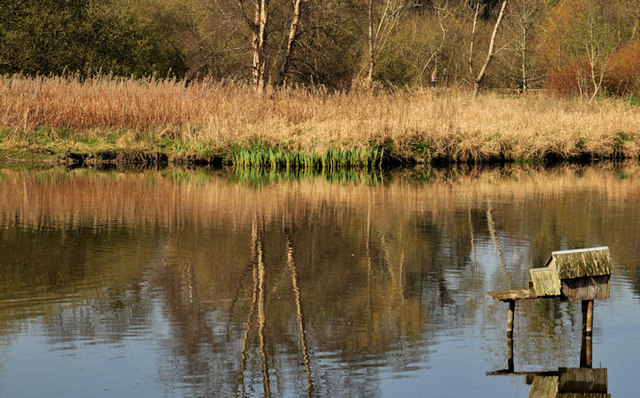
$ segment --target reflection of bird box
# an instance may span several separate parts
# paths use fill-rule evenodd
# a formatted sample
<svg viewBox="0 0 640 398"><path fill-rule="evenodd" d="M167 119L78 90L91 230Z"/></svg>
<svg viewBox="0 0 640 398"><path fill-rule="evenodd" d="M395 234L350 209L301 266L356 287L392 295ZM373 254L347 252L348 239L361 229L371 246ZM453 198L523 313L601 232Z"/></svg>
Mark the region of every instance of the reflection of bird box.
<svg viewBox="0 0 640 398"><path fill-rule="evenodd" d="M610 276L613 272L613 268L608 247L599 247L586 249L556 251L552 253L544 268L530 269L533 288L536 296L541 297L563 296L572 301L577 301L601 299L605 300L609 298L609 286Z"/></svg>
<svg viewBox="0 0 640 398"><path fill-rule="evenodd" d="M547 374L532 374L527 376L526 383L532 385L528 398L545 398L568 397L593 398L608 398L612 396L607 393L608 387L607 372L606 368L595 369L587 368L561 368L556 372L547 372Z"/></svg>

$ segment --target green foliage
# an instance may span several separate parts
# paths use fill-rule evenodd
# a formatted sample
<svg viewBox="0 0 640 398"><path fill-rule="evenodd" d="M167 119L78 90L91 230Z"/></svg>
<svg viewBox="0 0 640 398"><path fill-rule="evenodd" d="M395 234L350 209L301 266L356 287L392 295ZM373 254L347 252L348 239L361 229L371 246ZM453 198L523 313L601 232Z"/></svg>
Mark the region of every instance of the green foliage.
<svg viewBox="0 0 640 398"><path fill-rule="evenodd" d="M236 168L245 169L290 170L307 169L333 172L338 170L349 169L378 170L383 169L384 150L374 146L364 148L342 149L330 148L323 153L310 153L302 150L276 146L271 146L259 140L251 140L247 145L234 144L231 149L233 164Z"/></svg>
<svg viewBox="0 0 640 398"><path fill-rule="evenodd" d="M621 132L614 137L614 142L616 147L618 148L622 148L626 142L628 142L633 141L633 137L631 135Z"/></svg>
<svg viewBox="0 0 640 398"><path fill-rule="evenodd" d="M37 0L1 0L0 5L0 74L53 75L76 73L83 78L99 73L126 76L173 75L193 79L206 76L222 80L251 81L253 5L250 1L220 0ZM498 33L496 61L491 65L485 82L490 86L504 88L533 88L546 87L563 94L588 96L602 92L622 96L637 96L640 89L639 59L640 49L637 38L637 1L608 3L594 0L571 0L560 2L528 1L509 2L503 27ZM379 34L373 72L375 87L427 86L432 71L436 70L441 86L443 69L447 67L449 84L470 84L469 48L475 2L457 2L414 0L403 2L397 21L380 23L384 2L374 2L377 16L373 27ZM303 1L298 32L293 47L286 79L287 84L349 89L367 73L369 58L369 27L368 2L360 0ZM270 0L269 5L268 40L266 50L269 80L277 82L293 13L291 0ZM483 52L501 2L497 0L481 0L475 43L474 64L484 57Z"/></svg>
<svg viewBox="0 0 640 398"><path fill-rule="evenodd" d="M144 15L133 12L127 3L114 0L99 1L81 0L43 0L39 1L3 0L0 10L0 73L49 74L77 73L86 76L99 71L122 75L133 75L138 76L154 74L166 75L171 73L181 76L184 72L183 57L173 44L170 29L155 20L154 15Z"/></svg>
<svg viewBox="0 0 640 398"><path fill-rule="evenodd" d="M424 160L426 163L430 162L435 151L430 141L416 140L411 146L415 158Z"/></svg>

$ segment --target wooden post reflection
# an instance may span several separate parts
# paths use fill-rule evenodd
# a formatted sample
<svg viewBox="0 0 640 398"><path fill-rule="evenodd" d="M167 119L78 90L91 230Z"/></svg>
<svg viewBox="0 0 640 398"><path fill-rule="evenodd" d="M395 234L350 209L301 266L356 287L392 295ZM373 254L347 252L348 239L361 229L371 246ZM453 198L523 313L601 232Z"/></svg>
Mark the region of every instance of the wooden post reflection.
<svg viewBox="0 0 640 398"><path fill-rule="evenodd" d="M580 368L592 368L592 336L583 332L582 339L580 359Z"/></svg>
<svg viewBox="0 0 640 398"><path fill-rule="evenodd" d="M508 369L487 372L487 376L505 376L509 375L520 376L526 376L525 380L526 384L532 385L528 397L591 397L611 397L608 393L608 373L607 368L592 368L592 336L583 333L579 368L560 368L556 370L534 371L515 371L513 359L513 339L507 339L508 357Z"/></svg>
<svg viewBox="0 0 640 398"><path fill-rule="evenodd" d="M514 371L513 346L514 343L512 338L509 337L507 340L507 370L508 372L512 372Z"/></svg>
<svg viewBox="0 0 640 398"><path fill-rule="evenodd" d="M513 335L513 325L514 321L515 305L515 301L513 300L509 300L511 301L508 301L509 306L507 324L507 338L512 339Z"/></svg>

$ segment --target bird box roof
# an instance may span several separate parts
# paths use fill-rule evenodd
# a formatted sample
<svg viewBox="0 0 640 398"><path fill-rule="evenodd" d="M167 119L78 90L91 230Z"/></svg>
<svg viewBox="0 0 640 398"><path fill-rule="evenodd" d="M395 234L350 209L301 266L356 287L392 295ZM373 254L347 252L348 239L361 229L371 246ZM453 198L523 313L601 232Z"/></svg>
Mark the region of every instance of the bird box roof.
<svg viewBox="0 0 640 398"><path fill-rule="evenodd" d="M609 275L613 273L613 267L608 247L596 247L591 248L572 250L554 251L545 265L556 270L560 279L571 279L592 276Z"/></svg>

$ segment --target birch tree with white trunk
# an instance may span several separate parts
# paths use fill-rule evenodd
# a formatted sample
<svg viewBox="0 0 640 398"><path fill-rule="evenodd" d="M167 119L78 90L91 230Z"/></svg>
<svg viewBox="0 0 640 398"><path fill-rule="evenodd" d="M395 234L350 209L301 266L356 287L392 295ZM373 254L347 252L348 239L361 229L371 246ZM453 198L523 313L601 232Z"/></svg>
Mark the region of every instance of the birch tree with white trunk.
<svg viewBox="0 0 640 398"><path fill-rule="evenodd" d="M368 50L369 55L366 82L371 86L377 60L380 53L384 48L391 34L400 20L403 12L406 7L406 1L402 0L368 0Z"/></svg>
<svg viewBox="0 0 640 398"><path fill-rule="evenodd" d="M477 36L478 22L478 17L480 13L480 1L476 1L473 7L473 21L470 42L470 47L468 64L470 73L473 79L473 97L477 98L482 82L485 77L487 69L495 53L495 45L497 33L504 16L508 0L503 0L500 9L498 17L495 23L489 43L486 57L481 67L477 73L474 71L473 62L474 53Z"/></svg>

